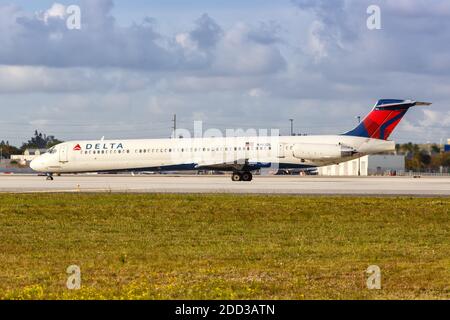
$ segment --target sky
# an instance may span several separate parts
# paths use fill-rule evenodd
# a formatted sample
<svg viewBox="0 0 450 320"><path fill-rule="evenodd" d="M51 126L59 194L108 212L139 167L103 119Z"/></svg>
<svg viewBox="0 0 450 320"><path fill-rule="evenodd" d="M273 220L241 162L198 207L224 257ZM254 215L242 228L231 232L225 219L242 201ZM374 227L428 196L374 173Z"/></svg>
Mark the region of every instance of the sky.
<svg viewBox="0 0 450 320"><path fill-rule="evenodd" d="M357 117L367 114L379 98L410 99L433 102L432 107L419 107L411 109L390 138L400 143L413 142L441 142L450 137L450 2L446 0L277 0L220 1L216 0L185 1L181 0L148 1L140 0L64 0L56 1L0 0L0 139L18 145L29 138L35 129L63 140L135 138L165 138L171 135L172 115L177 114L178 126L191 130L195 121L203 121L203 128L234 129L280 129L281 134L289 134L290 118L294 119L294 131L303 134L339 134L351 129L357 124ZM66 7L77 4L81 10L81 30L68 29ZM381 29L370 30L367 26L367 8L373 4L379 6L381 14Z"/></svg>

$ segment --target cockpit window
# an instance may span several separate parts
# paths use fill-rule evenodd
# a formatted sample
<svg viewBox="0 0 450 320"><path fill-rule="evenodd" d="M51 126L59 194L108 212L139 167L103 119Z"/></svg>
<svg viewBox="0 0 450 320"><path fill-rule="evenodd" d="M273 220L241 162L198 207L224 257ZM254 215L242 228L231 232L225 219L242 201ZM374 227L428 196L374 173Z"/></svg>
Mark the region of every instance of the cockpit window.
<svg viewBox="0 0 450 320"><path fill-rule="evenodd" d="M50 148L47 152L49 154L53 154L57 152L55 151L57 151L55 147Z"/></svg>

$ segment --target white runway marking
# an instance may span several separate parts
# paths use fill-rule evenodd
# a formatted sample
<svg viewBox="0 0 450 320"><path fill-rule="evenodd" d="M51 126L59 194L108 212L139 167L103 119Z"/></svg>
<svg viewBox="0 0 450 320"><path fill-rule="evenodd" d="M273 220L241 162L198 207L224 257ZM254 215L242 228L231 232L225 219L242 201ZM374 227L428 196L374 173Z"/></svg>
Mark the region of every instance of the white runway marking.
<svg viewBox="0 0 450 320"><path fill-rule="evenodd" d="M43 176L23 175L13 175L9 176L0 176L0 192L120 192L176 193L216 193L271 194L307 194L338 195L403 195L426 196L450 196L450 177L424 177L415 179L411 177L315 177L285 176L256 176L252 182L232 182L229 176L168 176L162 175L146 176L138 175L134 176L128 175L80 175L55 177L55 181L47 181Z"/></svg>

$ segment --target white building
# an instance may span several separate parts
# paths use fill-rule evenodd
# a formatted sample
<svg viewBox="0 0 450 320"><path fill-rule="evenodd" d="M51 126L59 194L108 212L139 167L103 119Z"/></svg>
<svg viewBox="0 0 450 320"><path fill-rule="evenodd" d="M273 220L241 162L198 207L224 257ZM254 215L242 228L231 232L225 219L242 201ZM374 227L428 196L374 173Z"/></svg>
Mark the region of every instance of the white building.
<svg viewBox="0 0 450 320"><path fill-rule="evenodd" d="M46 152L46 149L26 149L23 155L11 155L11 160L15 160L21 162L29 162L33 160L35 158Z"/></svg>
<svg viewBox="0 0 450 320"><path fill-rule="evenodd" d="M337 165L333 165L321 167L318 168L318 174L325 176L358 176L358 170L361 176L374 175L386 175L394 173L401 174L405 172L405 159L404 155L369 155L346 162L341 163Z"/></svg>

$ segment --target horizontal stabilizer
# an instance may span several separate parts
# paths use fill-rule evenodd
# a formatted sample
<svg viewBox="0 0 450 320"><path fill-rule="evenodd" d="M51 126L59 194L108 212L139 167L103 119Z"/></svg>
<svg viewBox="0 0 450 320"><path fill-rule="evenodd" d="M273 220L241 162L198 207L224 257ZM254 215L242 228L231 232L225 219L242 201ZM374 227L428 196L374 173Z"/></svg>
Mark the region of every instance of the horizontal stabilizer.
<svg viewBox="0 0 450 320"><path fill-rule="evenodd" d="M417 102L416 101L415 106L429 106L433 104L430 102Z"/></svg>

